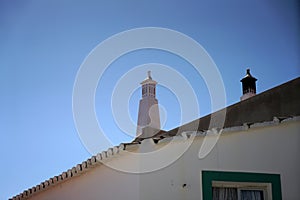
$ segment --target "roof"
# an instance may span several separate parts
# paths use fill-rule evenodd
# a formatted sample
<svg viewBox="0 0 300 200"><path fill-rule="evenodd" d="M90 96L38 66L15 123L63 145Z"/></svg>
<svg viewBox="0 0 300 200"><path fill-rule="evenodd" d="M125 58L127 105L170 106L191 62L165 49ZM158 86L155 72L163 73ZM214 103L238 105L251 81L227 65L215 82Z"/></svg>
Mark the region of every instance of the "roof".
<svg viewBox="0 0 300 200"><path fill-rule="evenodd" d="M232 105L218 111L195 120L182 126L173 129L166 133L171 136L177 134L178 130L185 131L191 130L191 127L198 127L197 129L198 131L207 130L211 127L220 128L225 128L244 125L242 124L247 123L257 123L267 121L272 121L274 117L282 118L293 116L300 116L300 77L278 86ZM221 127L215 127L219 125L210 124L212 116L217 117L224 114L226 114L224 125Z"/></svg>
<svg viewBox="0 0 300 200"><path fill-rule="evenodd" d="M200 137L208 134L210 128L209 126L212 115L218 115L223 114L224 109L226 109L226 116L224 125L221 127L213 127L223 129L222 133L247 130L253 128L271 126L277 125L283 123L287 123L291 121L300 121L300 96L299 92L300 84L300 78L295 79L250 98L232 105L221 110L198 119L169 131L161 131L152 137L155 142L167 137L172 137L178 134L179 127L181 132L192 130L189 128L198 125L196 132L201 132ZM140 140L135 140L130 143L123 143L100 153L92 157L57 176L55 176L11 198L12 199L25 199L37 193L45 190L72 178L73 177L78 176L95 167L102 164L102 160L115 156L120 152L126 149L127 146L135 145L139 145Z"/></svg>

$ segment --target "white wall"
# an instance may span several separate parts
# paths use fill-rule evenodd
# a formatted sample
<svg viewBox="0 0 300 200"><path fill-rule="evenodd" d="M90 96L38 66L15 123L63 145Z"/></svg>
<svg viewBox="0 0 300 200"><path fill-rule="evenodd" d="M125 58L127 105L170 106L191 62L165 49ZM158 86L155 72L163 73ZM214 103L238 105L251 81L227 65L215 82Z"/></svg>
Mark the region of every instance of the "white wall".
<svg viewBox="0 0 300 200"><path fill-rule="evenodd" d="M84 174L77 177L72 178L47 190L43 191L32 197L29 199L36 200L57 200L62 199L69 200L75 200L77 199L84 200L115 199L113 200L122 199L138 199L138 193L132 192L138 189L138 176L134 175L129 176L125 174L121 173L117 173L111 169L103 165L100 165Z"/></svg>
<svg viewBox="0 0 300 200"><path fill-rule="evenodd" d="M189 150L178 160L174 164L155 173L145 175L141 177L141 193L145 199L200 199L202 195L201 186L201 170L208 170L229 171L246 172L271 173L281 174L282 195L283 199L294 200L299 199L300 195L300 169L300 159L299 155L300 149L300 123L299 122L291 122L283 124L261 128L252 128L247 131L223 134L219 139L217 144L207 157L201 160L198 157L198 153L204 138L197 138ZM183 188L183 184L188 185ZM155 182L150 180L156 180Z"/></svg>
<svg viewBox="0 0 300 200"><path fill-rule="evenodd" d="M102 165L100 165L80 176L72 178L47 190L41 192L29 199L110 199L114 200L121 199L147 199L151 200L160 199L170 199L174 200L178 199L201 199L202 194L201 187L201 170L208 170L231 171L248 172L273 173L281 175L281 182L283 199L293 200L300 197L300 192L299 188L300 184L300 159L299 155L300 149L300 121L292 121L275 125L264 127L251 128L245 131L222 134L213 150L203 159L198 159L198 153L203 140L202 136L196 137L191 147L175 162L167 167L154 172L139 175L127 173L119 172ZM111 159L119 164L124 163L128 164L134 162L125 156ZM158 148L164 145L163 142L153 146L153 148ZM173 149L178 148L176 144L171 144ZM152 162L157 162L154 158ZM182 143L183 140L177 143Z"/></svg>

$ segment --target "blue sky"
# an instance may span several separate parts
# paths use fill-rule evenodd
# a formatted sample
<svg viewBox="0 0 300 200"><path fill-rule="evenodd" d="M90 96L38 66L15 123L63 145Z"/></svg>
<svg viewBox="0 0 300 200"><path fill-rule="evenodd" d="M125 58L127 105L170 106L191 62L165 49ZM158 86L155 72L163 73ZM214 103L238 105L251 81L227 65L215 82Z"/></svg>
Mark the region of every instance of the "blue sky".
<svg viewBox="0 0 300 200"><path fill-rule="evenodd" d="M222 1L181 1L167 0L162 2L158 0L146 1L129 0L123 1L42 1L35 0L19 1L0 0L0 97L1 168L0 199L8 198L51 177L55 176L89 157L89 153L81 142L73 120L72 105L72 97L73 87L77 72L84 59L98 44L114 34L134 28L145 27L164 27L184 33L195 40L203 46L215 62L222 76L227 96L227 106L238 102L241 95L240 78L245 75L246 68L250 67L253 75L258 78L257 87L259 93L299 76L300 72L299 3L295 0L266 0L240 1L236 0ZM99 83L96 95L96 111L99 123L103 123L106 132L112 132L110 138L114 145L132 140L128 136L123 134L114 123L110 107L110 100L113 88L120 77L135 66L151 62L166 64L183 74L190 82L198 98L201 117L211 111L209 92L202 78L195 74L189 63L170 53L157 50L141 50L124 56L113 63ZM180 125L180 112L178 98L167 88L158 85L157 98L166 110L167 117L164 129L168 130ZM136 120L140 90L135 90L129 101L129 108L132 121ZM146 77L135 77L140 81Z"/></svg>

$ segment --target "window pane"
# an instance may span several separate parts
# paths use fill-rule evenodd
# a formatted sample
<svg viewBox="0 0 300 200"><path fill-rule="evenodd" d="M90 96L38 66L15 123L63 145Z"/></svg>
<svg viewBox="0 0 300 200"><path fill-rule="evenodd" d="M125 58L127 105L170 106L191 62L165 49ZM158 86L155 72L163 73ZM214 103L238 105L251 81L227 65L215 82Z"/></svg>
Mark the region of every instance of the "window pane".
<svg viewBox="0 0 300 200"><path fill-rule="evenodd" d="M241 190L241 200L264 200L263 191L259 190Z"/></svg>
<svg viewBox="0 0 300 200"><path fill-rule="evenodd" d="M237 189L235 188L218 187L213 187L213 200L237 200L238 196L237 198Z"/></svg>

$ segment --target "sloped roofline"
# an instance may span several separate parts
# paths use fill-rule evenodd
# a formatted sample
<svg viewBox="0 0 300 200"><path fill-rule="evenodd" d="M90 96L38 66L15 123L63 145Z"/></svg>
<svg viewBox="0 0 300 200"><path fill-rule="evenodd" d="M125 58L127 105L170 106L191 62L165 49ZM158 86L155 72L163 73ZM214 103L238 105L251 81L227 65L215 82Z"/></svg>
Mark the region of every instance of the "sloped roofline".
<svg viewBox="0 0 300 200"><path fill-rule="evenodd" d="M293 121L300 121L300 95L299 91L300 85L300 77L266 91L248 99L226 107L226 119L223 127L214 127L223 130L222 135L231 132L242 131L254 128L272 126ZM86 172L93 168L102 164L102 160L113 157L126 149L127 146L136 145L140 145L141 140L135 140L130 143L122 143L119 145L97 154L70 169L35 186L26 190L10 199L13 200L21 200L26 199L40 192L48 189L54 186ZM210 114L186 124L166 132L167 131L161 131L152 137L155 143L166 138L171 138L180 134L187 133L191 124L195 123L199 123L196 136L203 136L209 133L210 129L209 126L209 122L212 114ZM213 114L218 114L219 110Z"/></svg>
<svg viewBox="0 0 300 200"><path fill-rule="evenodd" d="M26 199L48 189L64 182L87 172L95 167L103 164L102 161L108 158L112 158L116 155L125 150L127 146L134 145L140 145L140 143L132 142L134 143L122 143L98 154L89 158L81 163L56 176L44 181L37 185L32 187L13 197L9 200L21 200ZM268 121L259 123L246 123L241 126L230 127L222 129L221 134L223 134L241 131L245 131L250 129L257 128L275 126L280 124L293 122L300 121L300 116L293 116L295 117L282 118L274 117L272 121ZM196 133L196 137L203 137L208 134L214 131L212 130L207 130L205 131ZM154 140L159 139L157 140L162 140L167 137L161 138L151 138ZM189 137L189 133L184 132L185 136ZM179 137L178 136L169 136L168 138L172 139L174 137Z"/></svg>

